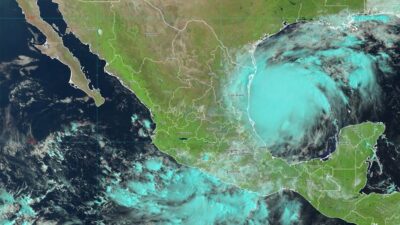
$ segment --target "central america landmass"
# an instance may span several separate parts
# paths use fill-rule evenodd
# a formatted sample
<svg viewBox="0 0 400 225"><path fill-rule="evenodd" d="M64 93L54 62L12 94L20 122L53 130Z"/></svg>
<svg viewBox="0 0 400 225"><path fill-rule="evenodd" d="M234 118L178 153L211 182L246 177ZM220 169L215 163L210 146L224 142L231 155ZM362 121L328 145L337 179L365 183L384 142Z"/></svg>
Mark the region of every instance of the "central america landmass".
<svg viewBox="0 0 400 225"><path fill-rule="evenodd" d="M343 10L360 11L364 10L364 1L354 1L349 5L342 4L341 1L322 1L318 3L311 1L303 1L296 3L288 1L255 1L250 3L241 1L197 2L182 2L178 5L168 1L71 1L54 0L59 4L59 8L68 24L69 29L107 62L107 70L119 78L124 85L135 93L144 104L150 109L157 127L153 139L159 149L175 158L179 163L197 167L219 178L228 183L266 195L285 189L293 190L301 194L315 207L324 214L330 217L336 217L358 224L400 224L400 218L396 215L400 210L396 203L400 198L398 193L387 195L359 193L366 183L367 161L374 153L374 148L377 138L384 132L384 124L366 123L343 128L340 133L336 151L327 161L315 160L292 165L281 159L273 157L265 148L256 147L246 130L235 120L226 116L221 97L221 84L227 77L226 71L236 65L235 54L242 46L253 42L268 34L272 34L280 30L283 24L303 20L311 20L318 16L336 13ZM23 8L29 0L17 0L26 15L33 15L39 12L29 12L30 8Z"/></svg>

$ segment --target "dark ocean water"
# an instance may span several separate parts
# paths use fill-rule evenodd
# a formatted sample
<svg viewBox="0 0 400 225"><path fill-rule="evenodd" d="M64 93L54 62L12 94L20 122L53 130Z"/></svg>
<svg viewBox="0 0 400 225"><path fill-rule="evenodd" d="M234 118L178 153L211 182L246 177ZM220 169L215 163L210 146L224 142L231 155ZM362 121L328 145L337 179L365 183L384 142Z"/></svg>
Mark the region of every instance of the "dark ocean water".
<svg viewBox="0 0 400 225"><path fill-rule="evenodd" d="M400 35L400 20L394 15L360 15L338 14L315 21L304 21L288 25L279 32L260 41L254 51L244 56L254 60L240 62L242 66L230 74L231 78L225 87L227 105L240 115L248 117L261 146L266 146L274 156L281 157L289 161L300 161L315 158L327 159L335 150L339 130L343 127L368 121L382 122L386 125L385 133L378 139L376 155L369 160L368 182L361 192L368 193L390 193L400 190L400 112ZM238 100L229 97L231 93L247 93L246 97Z"/></svg>
<svg viewBox="0 0 400 225"><path fill-rule="evenodd" d="M64 65L34 50L33 44L43 43L45 39L37 29L27 24L15 1L1 1L0 30L0 60L1 64L0 89L0 123L3 127L0 131L1 166L0 189L5 189L14 196L16 205L24 205L20 202L21 196L29 196L36 201L31 206L38 216L47 220L55 220L61 223L75 220L85 224L93 223L101 218L100 211L95 212L96 206L84 206L85 202L94 200L105 190L100 183L103 175L101 162L109 153L108 165L117 172L128 166L120 160L134 161L140 153L155 153L150 138L138 136L138 131L142 128L139 122L131 123L131 117L134 113L139 119L150 118L148 110L126 89L114 77L106 75L102 70L104 63L89 53L87 47L78 42L70 43L77 53L83 47L80 60L88 70L88 77L93 76L92 80L101 83L102 95L107 99L105 104L97 109L92 100L88 100L83 92L72 87L69 83L69 69ZM62 156L64 160L55 159L47 154L39 156L32 153L37 150L51 151L44 143L53 143L57 141L57 146L52 146L63 151ZM24 220L17 211L11 210L5 219L20 221ZM70 136L70 126L79 127L79 131ZM118 155L104 151L106 149L119 149ZM3 198L3 206L8 202Z"/></svg>
<svg viewBox="0 0 400 225"><path fill-rule="evenodd" d="M14 0L1 0L0 5L0 187L0 224L9 222L33 224L42 224L46 222L54 222L58 224L142 224L146 222L157 224L187 224L189 220L187 214L197 214L198 224L210 220L210 224L249 224L250 220L259 224L345 224L342 220L328 218L317 212L312 206L296 193L285 192L262 198L223 183L196 170L178 165L171 159L157 150L152 144L148 134L154 130L155 124L148 130L143 125L145 120L151 120L150 113L138 100L133 93L123 87L117 79L105 73L103 69L105 64L72 34L65 33L66 26L55 5L48 0L39 0L42 15L47 22L56 24L65 44L80 61L93 87L98 88L106 99L105 104L98 108L80 91L69 85L69 68L57 61L53 60L34 49L33 43L43 43L45 39L38 30L26 23L20 10ZM187 199L177 200L168 196L158 196L157 193L167 193L177 187L183 193L191 188L205 186L210 189L209 193L196 188ZM192 179L190 183L179 182L173 185L169 177L153 179L159 173L168 174L172 171L176 176L195 175L202 179ZM257 205L264 205L269 209L265 212L259 209L252 211L251 216L234 212L242 212L242 204L250 201ZM214 218L210 211L215 203L210 199L217 199L218 204L229 209ZM192 196L210 200L201 205L208 213L201 214ZM152 186L157 186L151 198L146 193L138 194L142 190L150 190ZM164 211L154 211L148 210L161 205ZM160 167L152 159L161 160ZM147 173L140 173L142 165ZM141 199L134 204L132 199ZM143 183L150 179L152 183Z"/></svg>

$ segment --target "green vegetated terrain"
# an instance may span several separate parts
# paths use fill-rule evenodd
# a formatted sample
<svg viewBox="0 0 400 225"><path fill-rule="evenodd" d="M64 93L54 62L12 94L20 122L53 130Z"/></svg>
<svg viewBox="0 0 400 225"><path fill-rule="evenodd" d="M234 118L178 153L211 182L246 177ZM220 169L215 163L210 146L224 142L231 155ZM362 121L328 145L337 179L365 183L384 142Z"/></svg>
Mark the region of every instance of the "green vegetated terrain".
<svg viewBox="0 0 400 225"><path fill-rule="evenodd" d="M60 9L70 29L84 42L90 44L92 50L108 62L107 71L119 77L124 84L135 93L138 97L151 111L157 127L152 139L159 149L175 158L180 163L197 167L230 183L266 195L285 189L291 189L300 193L325 215L332 217L337 217L359 224L399 224L399 218L395 217L400 207L393 203L399 200L399 194L383 195L372 194L368 195L358 193L366 183L367 164L366 160L374 154L373 147L384 129L384 124L368 123L344 128L340 134L338 148L328 161L313 160L291 166L284 160L272 157L268 150L257 147L247 129L240 124L240 118L230 118L227 114L222 98L222 84L235 64L237 53L269 34L279 31L285 22L291 23L297 20L310 20L319 16L335 13L345 10L361 12L364 8L364 0L330 0L322 1L302 0L262 0L248 1L226 0L216 1L200 0L188 1L156 0L132 1L125 0L107 1L52 0L59 4ZM391 206L382 208L382 204Z"/></svg>
<svg viewBox="0 0 400 225"><path fill-rule="evenodd" d="M208 151L210 161L214 160L221 154L225 154L234 140L246 140L248 134L237 129L237 121L227 119L225 109L221 97L221 83L227 75L226 71L233 67L235 62L235 51L262 38L267 34L273 34L281 29L285 21L290 23L300 19L311 19L317 16L338 12L345 9L356 10L363 10L363 0L351 1L351 4L340 1L206 1L141 1L105 1L97 2L67 1L58 0L62 12L72 31L77 34L82 41L91 44L92 49L108 62L107 70L116 75L130 88L153 113L157 129L153 140L160 149L185 164L202 164L197 160Z"/></svg>
<svg viewBox="0 0 400 225"><path fill-rule="evenodd" d="M384 124L364 123L359 125L349 126L342 129L339 135L339 142L336 150L328 161L314 160L294 166L300 171L299 178L301 181L296 184L297 186L293 188L307 199L321 212L331 217L338 217L350 222L358 224L400 224L400 219L398 212L400 212L400 205L396 203L400 200L400 193L394 193L389 195L373 194L368 195L359 193L368 180L366 176L368 167L367 160L373 156L374 152L374 147L378 138L384 131Z"/></svg>

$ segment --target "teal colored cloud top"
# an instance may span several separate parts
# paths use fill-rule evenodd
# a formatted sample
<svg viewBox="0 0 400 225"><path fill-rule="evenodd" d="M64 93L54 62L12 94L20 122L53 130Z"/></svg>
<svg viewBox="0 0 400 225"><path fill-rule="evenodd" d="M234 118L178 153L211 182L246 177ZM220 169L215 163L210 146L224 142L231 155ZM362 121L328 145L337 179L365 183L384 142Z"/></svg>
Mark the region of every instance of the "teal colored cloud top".
<svg viewBox="0 0 400 225"><path fill-rule="evenodd" d="M13 194L10 193L3 189L0 189L0 225L9 225L16 224L16 221L25 218L30 218L35 217L36 213L30 205L32 203L32 199L28 196L22 196L16 199ZM23 225L30 224L26 222L22 222Z"/></svg>
<svg viewBox="0 0 400 225"><path fill-rule="evenodd" d="M232 224L245 224L247 221L250 224L268 224L269 210L267 204L260 196L255 193L239 189L221 182L216 178L208 175L194 168L179 168L164 164L160 158L150 158L142 163L134 163L132 170L133 175L132 179L123 183L118 181L113 185L107 186L107 196L114 202L119 205L130 209L134 213L136 218L152 218L156 220L161 224L217 224L222 222ZM291 214L297 213L299 209ZM285 216L284 221L289 216Z"/></svg>
<svg viewBox="0 0 400 225"><path fill-rule="evenodd" d="M164 157L156 156L145 156L141 160L132 162L131 171L125 171L123 175L114 173L114 179L105 181L104 203L102 207L107 213L109 208L116 208L120 212L124 212L120 216L112 215L112 220L120 224L143 224L147 223L167 225L183 224L198 225L233 224L259 225L276 224L288 225L299 224L345 224L342 220L326 218L319 213L308 203L293 192L285 191L267 196L261 196L257 193L242 189L226 183L197 169L178 165Z"/></svg>
<svg viewBox="0 0 400 225"><path fill-rule="evenodd" d="M302 160L322 156L334 148L334 141L339 129L350 124L358 123L365 113L374 113L381 103L382 90L379 82L380 76L386 75L392 72L387 51L376 51L376 49L388 49L400 38L393 36L390 27L399 20L386 15L359 15L349 16L337 15L324 18L319 21L289 25L280 32L260 42L245 60L246 56L239 57L239 65L233 73L225 89L227 105L234 109L230 111L242 116L242 122L248 123L253 131L256 140L263 146L267 146L274 155L285 157L290 161ZM246 97L239 100L231 98L232 93L243 93Z"/></svg>

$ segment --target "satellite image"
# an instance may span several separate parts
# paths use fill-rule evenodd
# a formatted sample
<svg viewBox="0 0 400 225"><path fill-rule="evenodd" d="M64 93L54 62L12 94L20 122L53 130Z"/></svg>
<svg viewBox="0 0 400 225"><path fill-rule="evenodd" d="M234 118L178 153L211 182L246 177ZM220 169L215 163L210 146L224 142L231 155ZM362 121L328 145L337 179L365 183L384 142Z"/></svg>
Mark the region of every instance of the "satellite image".
<svg viewBox="0 0 400 225"><path fill-rule="evenodd" d="M400 225L400 0L109 0L0 0L0 225L209 225Z"/></svg>

